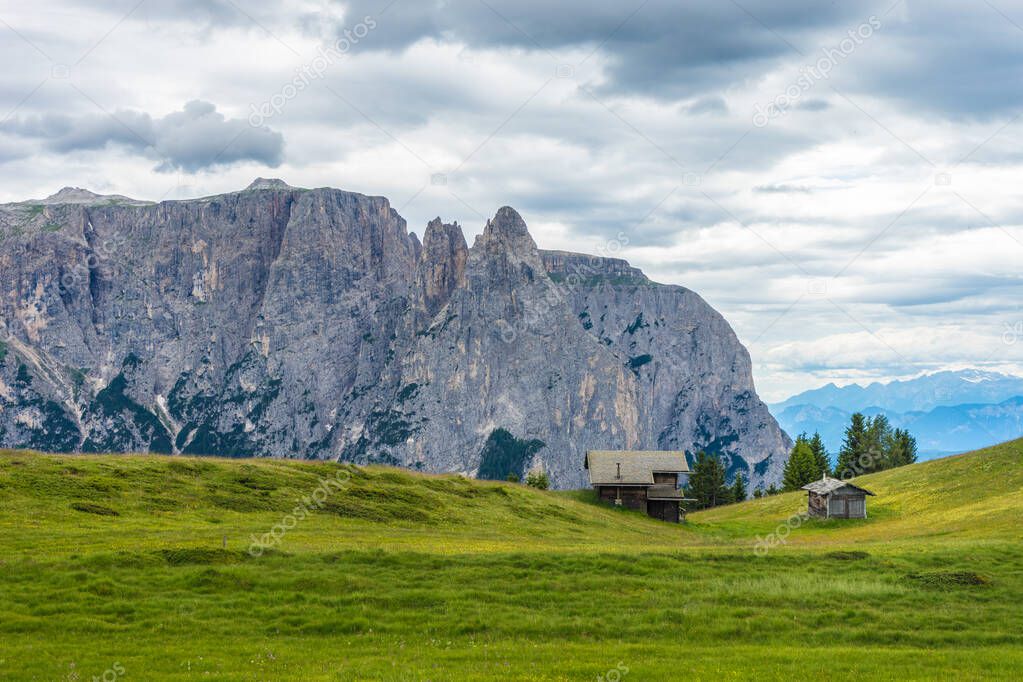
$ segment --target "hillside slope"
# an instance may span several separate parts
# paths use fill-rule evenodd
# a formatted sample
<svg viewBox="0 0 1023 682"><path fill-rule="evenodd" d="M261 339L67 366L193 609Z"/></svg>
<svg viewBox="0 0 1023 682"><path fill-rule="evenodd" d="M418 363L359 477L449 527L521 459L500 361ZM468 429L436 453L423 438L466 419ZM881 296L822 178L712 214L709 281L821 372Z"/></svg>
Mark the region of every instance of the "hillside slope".
<svg viewBox="0 0 1023 682"><path fill-rule="evenodd" d="M140 533L147 544L161 547L227 544L241 549L298 507L305 508L303 521L287 533L287 546L310 551L327 551L342 547L382 547L451 552L516 550L524 542L559 550L661 551L682 548L749 548L754 541L806 510L806 493L793 492L689 514L689 524L670 525L596 503L590 491L556 495L509 483L470 480L456 475L430 475L383 467L362 467L337 463L263 459L247 460L154 456L44 455L28 452L0 450L0 550L9 554L82 550L113 551L138 547ZM787 544L823 545L926 540L1017 540L1023 527L1023 443L1022 439L982 450L860 477L854 481L872 491L866 520L808 520L788 537ZM23 533L25 526L60 529L52 533ZM321 489L327 493L321 505L309 496Z"/></svg>
<svg viewBox="0 0 1023 682"><path fill-rule="evenodd" d="M896 541L1022 540L1023 536L1023 438L981 450L916 464L855 478L855 483L875 493L875 497L868 498L868 518L864 520L814 520L801 525L786 541L791 544L840 543L884 543ZM806 508L806 493L794 492L690 514L691 526L713 533L738 536L766 535Z"/></svg>
<svg viewBox="0 0 1023 682"><path fill-rule="evenodd" d="M471 480L455 475L425 475L387 467L362 467L325 462L262 459L246 460L153 456L44 455L30 452L0 451L0 553L8 556L70 553L85 551L110 552L177 547L244 550L299 507L301 519L275 547L288 551L326 551L357 547L416 549L445 552L514 550L527 544L561 550L651 549L675 547L686 530L647 518L510 483ZM24 532L26 528L49 529L44 532Z"/></svg>
<svg viewBox="0 0 1023 682"><path fill-rule="evenodd" d="M987 451L867 477L862 482L879 492L866 522L805 524L773 551L757 554L754 541L804 506L800 495L785 495L696 514L687 527L657 522L636 513L596 505L589 494L540 492L518 485L321 462L204 459L158 456L45 455L0 451L0 679L291 680L343 681L620 679L624 680L725 679L1016 679L1023 666L1023 549L1020 542L1020 441Z"/></svg>

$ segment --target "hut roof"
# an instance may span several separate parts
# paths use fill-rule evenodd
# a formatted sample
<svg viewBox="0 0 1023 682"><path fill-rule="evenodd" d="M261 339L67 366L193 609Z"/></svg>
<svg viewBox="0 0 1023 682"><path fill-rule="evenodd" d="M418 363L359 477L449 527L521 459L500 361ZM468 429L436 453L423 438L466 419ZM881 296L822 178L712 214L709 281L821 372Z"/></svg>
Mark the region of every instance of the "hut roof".
<svg viewBox="0 0 1023 682"><path fill-rule="evenodd" d="M590 485L654 485L653 472L672 473L688 473L689 469L684 453L675 451L611 451L593 450L586 453L585 467L589 472Z"/></svg>
<svg viewBox="0 0 1023 682"><path fill-rule="evenodd" d="M682 491L677 489L675 486L670 484L655 484L647 488L647 500L658 500L681 501L683 497Z"/></svg>
<svg viewBox="0 0 1023 682"><path fill-rule="evenodd" d="M821 480L810 483L800 488L820 495L825 495L831 493L844 487L848 487L862 492L868 495L875 496L872 492L843 480L829 477L825 475Z"/></svg>

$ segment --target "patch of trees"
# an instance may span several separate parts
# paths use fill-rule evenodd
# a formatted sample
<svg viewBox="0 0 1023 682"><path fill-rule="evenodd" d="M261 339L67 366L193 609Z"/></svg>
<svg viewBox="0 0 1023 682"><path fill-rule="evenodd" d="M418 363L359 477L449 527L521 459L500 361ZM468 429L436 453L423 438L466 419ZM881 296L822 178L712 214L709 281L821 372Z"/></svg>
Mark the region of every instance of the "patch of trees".
<svg viewBox="0 0 1023 682"><path fill-rule="evenodd" d="M819 434L815 433L813 437L809 437L804 433L798 436L784 468L782 486L784 491L798 490L803 486L815 480L819 480L826 474L830 474L830 459Z"/></svg>
<svg viewBox="0 0 1023 682"><path fill-rule="evenodd" d="M519 480L525 474L524 469L536 452L545 446L545 442L537 439L527 440L519 439L503 428L497 428L490 435L481 452L481 461L477 478L491 480L509 480L513 475Z"/></svg>
<svg viewBox="0 0 1023 682"><path fill-rule="evenodd" d="M826 474L841 479L846 479L913 463L917 460L917 444L915 438L906 430L892 427L888 419L882 414L867 418L862 413L854 413L846 430L843 443L833 470L819 433L809 437L805 433L798 435L783 472L783 490L788 491L796 490Z"/></svg>
<svg viewBox="0 0 1023 682"><path fill-rule="evenodd" d="M697 454L692 471L689 476L687 485L684 489L685 496L696 501L691 505L696 509L704 509L745 500L748 496L746 481L743 472L737 472L733 484L728 486L725 467L717 456L702 451Z"/></svg>
<svg viewBox="0 0 1023 682"><path fill-rule="evenodd" d="M872 418L857 413L852 415L850 426L846 429L844 441L836 462L835 475L840 478L849 478L914 463L917 458L917 444L915 438L906 430L892 428L887 418L882 413Z"/></svg>
<svg viewBox="0 0 1023 682"><path fill-rule="evenodd" d="M527 486L542 490L547 490L550 486L550 480L548 474L542 470L528 472L526 479L526 484Z"/></svg>
<svg viewBox="0 0 1023 682"><path fill-rule="evenodd" d="M550 479L547 473L541 469L534 469L527 474L525 482L527 486L542 490L547 490L550 486ZM521 477L514 473L509 473L505 480L512 483L521 483Z"/></svg>

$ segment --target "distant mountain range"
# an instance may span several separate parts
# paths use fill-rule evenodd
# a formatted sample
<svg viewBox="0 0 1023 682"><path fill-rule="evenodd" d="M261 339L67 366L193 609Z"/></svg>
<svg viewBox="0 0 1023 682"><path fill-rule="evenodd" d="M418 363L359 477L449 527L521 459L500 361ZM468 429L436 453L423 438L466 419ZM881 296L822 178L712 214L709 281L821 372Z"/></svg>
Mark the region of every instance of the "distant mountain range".
<svg viewBox="0 0 1023 682"><path fill-rule="evenodd" d="M1023 378L1004 374L974 370L939 372L914 379L883 384L876 382L864 387L856 384L840 387L833 384L799 394L769 408L787 433L794 436L802 432L820 432L830 453L835 453L840 448L851 414L858 411L870 416L884 413L895 427L906 428L917 438L921 460L979 448L1023 436Z"/></svg>

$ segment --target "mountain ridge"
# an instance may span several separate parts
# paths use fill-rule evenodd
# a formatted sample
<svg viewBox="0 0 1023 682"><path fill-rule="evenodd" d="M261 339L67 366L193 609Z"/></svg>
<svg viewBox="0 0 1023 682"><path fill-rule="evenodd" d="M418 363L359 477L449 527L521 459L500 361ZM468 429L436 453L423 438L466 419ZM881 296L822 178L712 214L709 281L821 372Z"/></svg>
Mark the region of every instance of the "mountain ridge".
<svg viewBox="0 0 1023 682"><path fill-rule="evenodd" d="M971 403L995 403L1023 393L1023 378L996 372L974 369L940 371L905 380L896 380L885 383L875 381L865 386L855 383L839 387L832 382L818 388L802 392L782 401L770 404L771 410L783 410L788 407L803 404L821 407L831 406L852 411L875 407L899 412L924 411L937 407Z"/></svg>
<svg viewBox="0 0 1023 682"><path fill-rule="evenodd" d="M70 451L159 451L237 456L315 457L394 464L427 471L477 472L493 434L502 428L520 441L544 443L521 467L543 465L560 488L585 485L581 453L592 446L720 451L731 472L744 471L755 484L775 482L790 442L755 393L748 354L721 315L685 287L654 284L623 260L539 250L520 214L502 206L469 248L458 225L431 220L420 243L386 199L328 188L306 190L262 177L240 192L168 202L7 204L0 208L0 336L7 339L0 362L0 444Z"/></svg>

